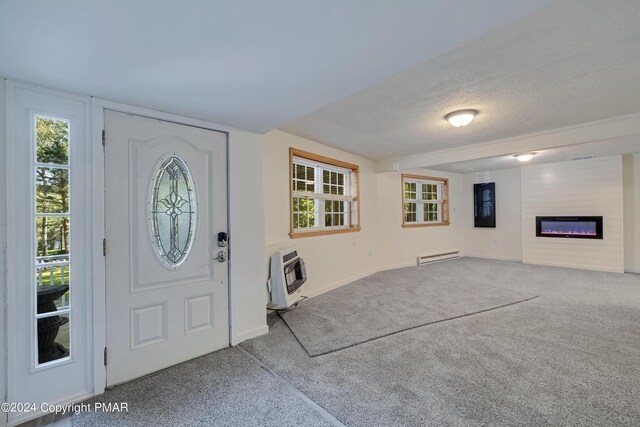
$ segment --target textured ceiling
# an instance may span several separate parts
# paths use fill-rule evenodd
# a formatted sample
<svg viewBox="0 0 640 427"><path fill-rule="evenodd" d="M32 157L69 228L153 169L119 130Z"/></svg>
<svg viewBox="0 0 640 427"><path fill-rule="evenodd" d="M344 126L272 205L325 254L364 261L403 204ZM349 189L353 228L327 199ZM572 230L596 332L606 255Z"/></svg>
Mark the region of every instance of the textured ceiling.
<svg viewBox="0 0 640 427"><path fill-rule="evenodd" d="M578 124L640 111L640 0L571 0L558 2L530 14L513 23L336 102L283 126L283 130L373 159L387 159L458 147ZM466 128L453 128L442 118L447 112L463 108L473 108L481 111L475 121Z"/></svg>
<svg viewBox="0 0 640 427"><path fill-rule="evenodd" d="M467 42L547 4L551 0L393 0L217 0L114 0L110 1L64 0L48 1L26 0L0 0L0 75L41 85L212 121L258 132L267 131Z"/></svg>

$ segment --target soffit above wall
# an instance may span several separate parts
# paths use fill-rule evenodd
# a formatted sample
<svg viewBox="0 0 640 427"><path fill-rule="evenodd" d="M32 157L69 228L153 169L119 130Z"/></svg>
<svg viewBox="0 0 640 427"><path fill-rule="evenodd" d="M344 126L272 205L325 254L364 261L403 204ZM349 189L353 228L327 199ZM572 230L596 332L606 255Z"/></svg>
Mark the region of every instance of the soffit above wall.
<svg viewBox="0 0 640 427"><path fill-rule="evenodd" d="M480 159L430 166L430 169L466 174L467 173L479 172L506 169L536 164L553 163L568 161L577 161L586 160L591 158L604 157L612 155L640 153L640 134L608 140L585 143L541 150L535 150L536 154L529 162L519 162L512 154Z"/></svg>

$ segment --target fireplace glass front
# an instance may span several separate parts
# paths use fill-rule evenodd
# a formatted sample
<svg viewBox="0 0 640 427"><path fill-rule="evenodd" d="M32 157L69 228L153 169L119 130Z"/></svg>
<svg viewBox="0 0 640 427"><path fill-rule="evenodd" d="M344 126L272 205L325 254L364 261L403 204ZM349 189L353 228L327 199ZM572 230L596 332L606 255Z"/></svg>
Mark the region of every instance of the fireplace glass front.
<svg viewBox="0 0 640 427"><path fill-rule="evenodd" d="M602 216L593 216L589 217L583 216L578 217L536 217L536 236L541 237L583 238L594 239L603 239Z"/></svg>

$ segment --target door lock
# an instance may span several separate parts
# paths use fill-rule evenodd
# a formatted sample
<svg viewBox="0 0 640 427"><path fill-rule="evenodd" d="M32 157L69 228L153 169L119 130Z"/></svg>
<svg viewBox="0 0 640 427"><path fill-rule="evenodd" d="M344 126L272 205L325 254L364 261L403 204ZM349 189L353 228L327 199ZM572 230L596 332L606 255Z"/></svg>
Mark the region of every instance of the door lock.
<svg viewBox="0 0 640 427"><path fill-rule="evenodd" d="M226 258L226 253L223 251L219 251L216 258L218 262L220 262L221 263L226 261L227 257Z"/></svg>

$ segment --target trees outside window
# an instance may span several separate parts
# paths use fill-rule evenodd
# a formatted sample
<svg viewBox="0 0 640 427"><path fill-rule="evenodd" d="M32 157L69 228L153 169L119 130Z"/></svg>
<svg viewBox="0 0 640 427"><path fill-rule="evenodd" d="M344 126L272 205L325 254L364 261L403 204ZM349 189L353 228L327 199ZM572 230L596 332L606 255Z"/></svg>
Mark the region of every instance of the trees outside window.
<svg viewBox="0 0 640 427"><path fill-rule="evenodd" d="M36 217L38 241L38 256L44 256L62 253L69 253L69 171L68 167L69 139L69 122L62 120L36 116L35 124L36 138L36 209L38 214L53 214L49 216L40 216Z"/></svg>

